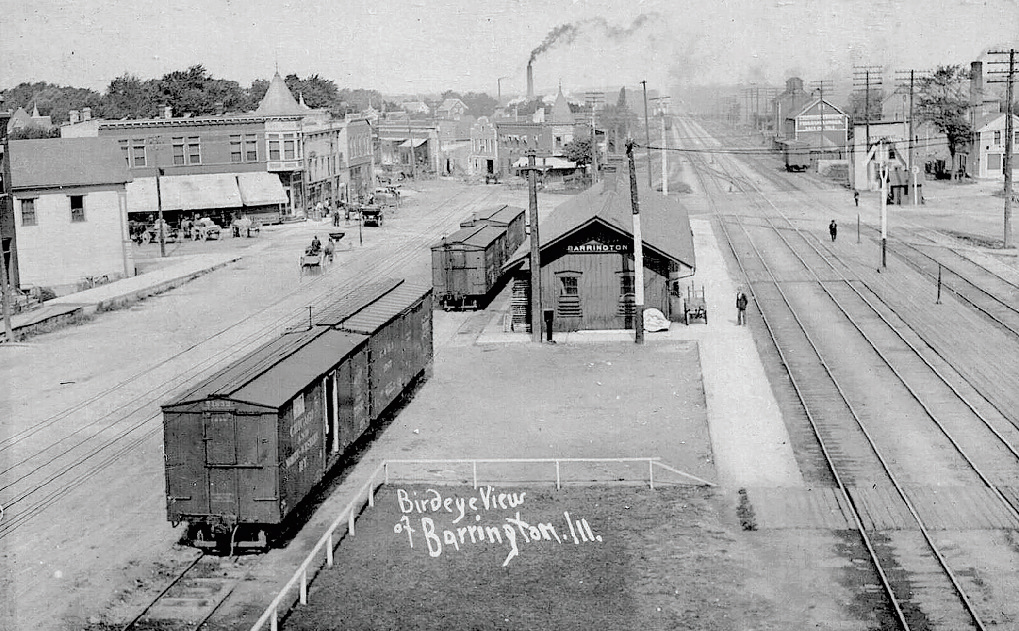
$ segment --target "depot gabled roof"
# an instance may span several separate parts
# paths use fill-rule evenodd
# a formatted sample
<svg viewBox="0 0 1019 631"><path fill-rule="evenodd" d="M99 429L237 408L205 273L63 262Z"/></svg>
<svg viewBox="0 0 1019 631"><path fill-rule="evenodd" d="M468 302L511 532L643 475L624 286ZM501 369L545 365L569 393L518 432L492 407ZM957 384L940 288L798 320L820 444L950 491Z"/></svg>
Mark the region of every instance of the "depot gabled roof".
<svg viewBox="0 0 1019 631"><path fill-rule="evenodd" d="M558 206L539 226L539 237L542 251L555 246L591 224L601 223L631 238L633 234L633 219L630 190L625 174L606 173L606 179L600 184ZM645 247L667 258L693 269L695 268L695 255L688 213L680 203L638 183L642 241ZM527 238L503 267L510 268L525 262L529 254L530 244Z"/></svg>

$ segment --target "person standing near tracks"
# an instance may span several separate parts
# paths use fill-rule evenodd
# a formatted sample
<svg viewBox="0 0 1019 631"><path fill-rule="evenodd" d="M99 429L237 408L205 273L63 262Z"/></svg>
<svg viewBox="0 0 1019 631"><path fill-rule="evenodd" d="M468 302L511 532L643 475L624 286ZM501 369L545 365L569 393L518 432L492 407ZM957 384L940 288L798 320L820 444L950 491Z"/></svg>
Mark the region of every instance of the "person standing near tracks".
<svg viewBox="0 0 1019 631"><path fill-rule="evenodd" d="M741 326L746 325L746 316L745 314L748 303L748 298L742 289L738 291L736 299L736 306L738 314L737 324Z"/></svg>
<svg viewBox="0 0 1019 631"><path fill-rule="evenodd" d="M859 205L859 191L854 189L854 202L856 207L860 206Z"/></svg>
<svg viewBox="0 0 1019 631"><path fill-rule="evenodd" d="M831 241L834 242L836 241L837 233L837 226L836 222L833 218L829 225L829 230Z"/></svg>

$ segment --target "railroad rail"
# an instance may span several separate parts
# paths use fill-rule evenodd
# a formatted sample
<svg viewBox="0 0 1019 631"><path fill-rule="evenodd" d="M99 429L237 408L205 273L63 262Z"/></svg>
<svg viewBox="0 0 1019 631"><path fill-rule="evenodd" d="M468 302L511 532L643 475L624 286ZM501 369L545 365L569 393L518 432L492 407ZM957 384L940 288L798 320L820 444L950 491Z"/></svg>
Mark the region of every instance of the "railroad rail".
<svg viewBox="0 0 1019 631"><path fill-rule="evenodd" d="M816 389L816 380L810 380L812 374L802 369L803 357L791 357L788 334L783 335L780 327L797 328L796 338L804 340L824 372L824 380L834 385L861 432L866 436L869 446L880 462L883 469L918 526L930 550L949 579L972 627L980 629L986 628L971 599L934 540L909 495L889 465L888 461L881 453L875 440L867 430L858 413L854 410L845 390L826 361L816 341L812 339L808 331L809 326L798 316L793 303L782 288L782 284L751 237L750 232L739 215L735 215L735 222L728 222L719 216L719 224L744 277L748 279L751 291L756 296L762 285L773 288L787 308L789 316L784 315L776 321L776 315L762 306L761 311L763 320L775 346L788 369L790 378L825 457L847 506L851 507L852 516L857 529L867 548L874 566L882 581L884 589L895 611L900 627L910 629L909 621L894 587L888 579L879 556L875 551L861 515L857 500L845 482L841 466L829 445L822 427L812 410L811 391ZM865 332L858 320L853 318L845 304L835 297L833 289L827 286L834 282L838 286L846 286L852 289L884 324L896 334L931 371L938 375L942 381L974 415L978 416L984 424L1011 453L1013 458L1019 458L1013 446L973 406L922 354L866 297L863 292L843 276L842 280L822 279L814 273L814 280L857 331L878 354L891 372L895 374L906 388L976 473L987 487L991 489L1014 519L1019 519L1016 509L997 487L964 452L964 450L907 381L880 349L878 344ZM757 278L746 268L746 257L741 255L735 239L728 229L734 223L742 230L762 269L771 279L770 283L764 278ZM842 273L784 214L772 205L775 212L784 218L792 230L813 250L814 256L820 259L832 271ZM765 213L764 218L769 228L780 237L786 246L807 270L815 271L783 234ZM718 207L710 200L716 215ZM697 177L703 182L703 176L698 172ZM802 343L796 351L804 349ZM769 304L774 304L773 295ZM769 255L776 256L769 249ZM730 183L735 180L729 176Z"/></svg>
<svg viewBox="0 0 1019 631"><path fill-rule="evenodd" d="M184 369L168 374L160 387L143 392L85 422L81 418L86 410L94 413L99 402L119 392L127 391L131 385L146 376L150 377L182 360L192 351L225 336L230 330L258 320L282 302L304 296L306 301L317 303L338 292L350 291L365 282L358 276L338 284L325 283L326 275L320 275L287 293L279 301L228 326L166 359L107 388L68 409L40 421L0 440L0 454L17 447L29 453L18 459L5 459L6 466L0 473L0 498L6 511L5 520L0 525L0 541L11 535L81 484L118 461L161 432L160 412L151 413L152 407L172 392L211 373L224 361L243 355L264 341L267 336L301 326L308 321L306 309L291 310L252 330L243 337ZM424 228L437 235L451 219L460 217L467 208L491 198L497 192L493 190L451 205L451 200L469 193L461 190L435 206L444 211ZM414 243L409 241L398 247L394 255L374 264L373 272L383 274L399 271L418 252ZM35 436L69 421L78 422L73 429L31 451L27 446ZM317 293L307 296L310 287L318 289Z"/></svg>

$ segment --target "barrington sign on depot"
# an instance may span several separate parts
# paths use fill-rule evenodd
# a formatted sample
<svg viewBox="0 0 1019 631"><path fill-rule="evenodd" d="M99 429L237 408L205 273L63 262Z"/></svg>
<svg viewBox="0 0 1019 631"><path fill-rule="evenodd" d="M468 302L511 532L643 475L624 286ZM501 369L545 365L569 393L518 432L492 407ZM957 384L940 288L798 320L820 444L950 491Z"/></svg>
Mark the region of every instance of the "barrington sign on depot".
<svg viewBox="0 0 1019 631"><path fill-rule="evenodd" d="M451 550L459 552L475 544L498 544L507 548L507 555L501 566L506 567L525 545L545 543L564 544L571 542L576 545L602 542L602 536L595 533L586 519L574 519L568 511L564 511L562 521L529 523L526 519L526 492L501 492L490 486L478 488L475 494L464 496L453 494L444 496L439 490L409 491L401 488L396 490L397 502L402 516L394 526L394 533L405 536L410 548L423 546L431 557L436 558Z"/></svg>

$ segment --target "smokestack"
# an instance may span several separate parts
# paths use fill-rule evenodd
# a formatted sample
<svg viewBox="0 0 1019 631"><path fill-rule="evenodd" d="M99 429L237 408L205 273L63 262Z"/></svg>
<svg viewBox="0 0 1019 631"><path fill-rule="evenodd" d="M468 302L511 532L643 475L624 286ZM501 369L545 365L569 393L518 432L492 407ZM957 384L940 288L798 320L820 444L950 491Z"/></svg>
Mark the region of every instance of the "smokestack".
<svg viewBox="0 0 1019 631"><path fill-rule="evenodd" d="M978 107L982 104L983 98L983 74L981 61L975 61L971 63L970 84L970 102L973 107Z"/></svg>
<svg viewBox="0 0 1019 631"><path fill-rule="evenodd" d="M527 88L527 96L528 100L533 99L534 97L533 72L533 65L530 61L527 66L526 78Z"/></svg>

